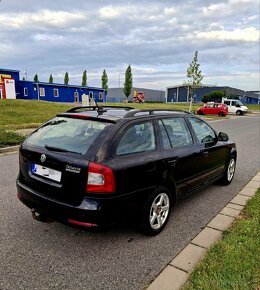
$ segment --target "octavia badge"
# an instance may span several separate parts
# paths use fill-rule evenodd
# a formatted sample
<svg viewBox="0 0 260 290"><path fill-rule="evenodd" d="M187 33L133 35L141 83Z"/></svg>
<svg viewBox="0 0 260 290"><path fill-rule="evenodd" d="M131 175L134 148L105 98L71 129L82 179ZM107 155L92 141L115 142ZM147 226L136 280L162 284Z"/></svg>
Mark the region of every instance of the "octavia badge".
<svg viewBox="0 0 260 290"><path fill-rule="evenodd" d="M45 162L46 158L46 155L44 154L42 154L40 158L40 160L42 163Z"/></svg>

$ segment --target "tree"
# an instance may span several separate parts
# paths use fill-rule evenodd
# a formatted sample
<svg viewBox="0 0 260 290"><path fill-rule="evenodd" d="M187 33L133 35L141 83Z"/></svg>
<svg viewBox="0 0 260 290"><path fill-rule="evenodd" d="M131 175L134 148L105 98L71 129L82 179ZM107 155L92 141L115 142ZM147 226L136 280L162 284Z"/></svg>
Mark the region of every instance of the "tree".
<svg viewBox="0 0 260 290"><path fill-rule="evenodd" d="M104 68L101 80L102 82L102 88L105 89L106 95L108 91L108 77L105 69Z"/></svg>
<svg viewBox="0 0 260 290"><path fill-rule="evenodd" d="M82 86L85 87L87 86L87 72L85 69L82 76Z"/></svg>
<svg viewBox="0 0 260 290"><path fill-rule="evenodd" d="M53 78L52 74L50 74L49 79L49 83L53 83Z"/></svg>
<svg viewBox="0 0 260 290"><path fill-rule="evenodd" d="M195 51L194 57L187 70L188 84L187 84L189 91L190 106L189 111L191 111L192 103L192 97L196 88L200 87L201 86L201 82L204 76L202 75L201 70L199 70L200 65L198 62L198 51Z"/></svg>
<svg viewBox="0 0 260 290"><path fill-rule="evenodd" d="M219 90L217 91L212 91L211 93L203 95L202 100L203 103L212 102L210 101L217 102L221 102L223 97L225 97L225 91Z"/></svg>
<svg viewBox="0 0 260 290"><path fill-rule="evenodd" d="M131 66L129 65L126 70L125 75L125 79L124 88L123 90L126 97L128 103L128 98L131 93L132 87L132 82L133 84L132 77Z"/></svg>
<svg viewBox="0 0 260 290"><path fill-rule="evenodd" d="M192 62L190 64L187 70L188 83L191 88L194 89L195 89L201 86L201 82L204 77L199 69L200 65L198 62L198 51L195 51L194 57Z"/></svg>
<svg viewBox="0 0 260 290"><path fill-rule="evenodd" d="M35 74L34 78L34 82L39 82L38 74Z"/></svg>
<svg viewBox="0 0 260 290"><path fill-rule="evenodd" d="M67 71L64 76L64 84L67 85L69 84L69 75Z"/></svg>

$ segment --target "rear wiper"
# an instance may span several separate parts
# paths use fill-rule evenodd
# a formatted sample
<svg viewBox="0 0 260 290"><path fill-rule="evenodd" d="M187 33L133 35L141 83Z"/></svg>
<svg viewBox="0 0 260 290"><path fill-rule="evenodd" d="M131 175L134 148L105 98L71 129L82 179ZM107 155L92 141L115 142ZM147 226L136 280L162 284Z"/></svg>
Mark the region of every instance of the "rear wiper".
<svg viewBox="0 0 260 290"><path fill-rule="evenodd" d="M61 152L71 153L80 154L82 155L82 153L68 150L63 148L52 146L46 144L46 145L43 146L48 150L52 151Z"/></svg>

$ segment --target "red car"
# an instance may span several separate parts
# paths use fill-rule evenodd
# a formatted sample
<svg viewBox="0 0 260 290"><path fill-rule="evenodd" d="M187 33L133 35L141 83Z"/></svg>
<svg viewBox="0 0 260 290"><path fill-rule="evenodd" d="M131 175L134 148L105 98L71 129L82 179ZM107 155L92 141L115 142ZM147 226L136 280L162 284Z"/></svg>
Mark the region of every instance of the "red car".
<svg viewBox="0 0 260 290"><path fill-rule="evenodd" d="M226 116L228 112L228 108L225 104L219 103L207 103L205 106L198 109L197 112L198 115L211 115Z"/></svg>

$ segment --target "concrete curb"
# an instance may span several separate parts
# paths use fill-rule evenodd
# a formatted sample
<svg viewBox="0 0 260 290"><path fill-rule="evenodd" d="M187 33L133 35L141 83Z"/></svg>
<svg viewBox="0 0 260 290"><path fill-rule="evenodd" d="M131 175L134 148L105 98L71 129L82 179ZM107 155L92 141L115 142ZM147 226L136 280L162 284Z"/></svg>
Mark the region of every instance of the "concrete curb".
<svg viewBox="0 0 260 290"><path fill-rule="evenodd" d="M222 238L223 232L231 226L233 222L240 214L248 200L253 196L254 196L258 188L260 188L260 170L256 176L252 178L250 182L211 220L201 232L177 255L145 290L180 290L188 280L189 276L193 269L203 257L212 245Z"/></svg>
<svg viewBox="0 0 260 290"><path fill-rule="evenodd" d="M19 148L19 145L15 146L12 146L0 148L0 154L12 153L13 152L18 152Z"/></svg>

